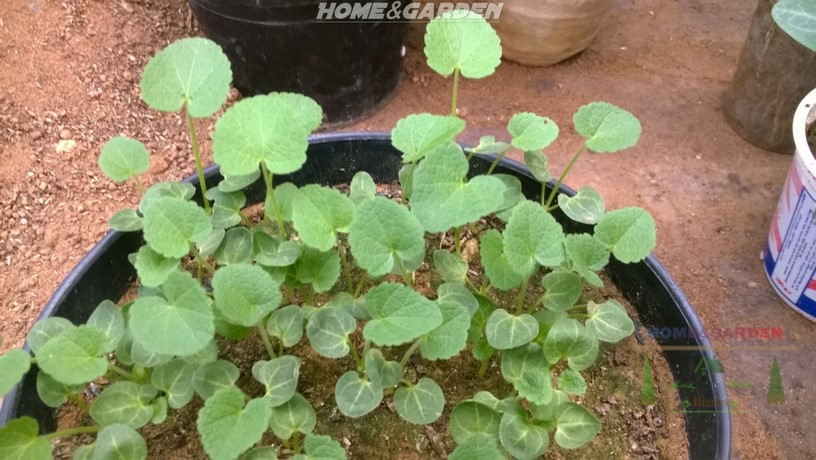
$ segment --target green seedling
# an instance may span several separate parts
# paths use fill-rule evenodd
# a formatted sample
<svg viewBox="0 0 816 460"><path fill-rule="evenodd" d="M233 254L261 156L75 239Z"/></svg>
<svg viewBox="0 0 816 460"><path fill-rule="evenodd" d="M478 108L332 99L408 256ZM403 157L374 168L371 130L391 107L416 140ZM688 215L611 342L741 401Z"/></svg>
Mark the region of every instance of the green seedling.
<svg viewBox="0 0 816 460"><path fill-rule="evenodd" d="M95 433L95 442L78 450L76 458L146 458L147 446L139 430L147 425L167 423L195 398L201 401L196 427L206 454L215 459L274 459L285 444L295 459L345 459L341 444L316 432L316 414L300 376L304 348L311 347L310 359L347 359L351 366L336 377L334 403L341 414L355 419L380 409L384 400L392 401L398 415L412 424L434 424L449 406L444 385L412 370L417 360L443 367L466 350L481 364L478 375L499 371L511 390L499 396L481 390L466 401L454 401L449 430L457 445L449 458L537 458L553 443L571 450L588 443L600 429L598 418L575 401L588 389L582 373L596 361L600 342L615 343L631 335L635 327L620 302L587 298L584 287L604 285L600 273L612 257L627 264L645 259L655 245L655 223L646 211L635 207L608 211L597 190L585 187L574 196L559 195L558 187L584 152L611 153L636 145L641 125L629 112L607 103L592 102L577 110L572 121L582 141L549 195L544 184L552 179L544 151L559 137L555 121L533 113L519 113L508 122L506 140L487 137L467 152L455 141L466 125L455 113L460 79L491 76L500 62L501 50L496 32L481 17L456 10L431 21L425 40L428 65L440 74L454 76L450 115L412 114L397 122L391 137L405 164L399 174L406 200L401 203L377 195L375 182L365 171L355 174L348 194L316 183L299 187L275 178L299 170L305 162L309 135L322 121L321 107L304 95L277 93L247 98L227 109L214 126L212 153L225 179L206 190L194 119L214 115L225 103L231 77L230 65L217 45L201 38L180 40L157 54L144 70L141 86L144 102L161 111L184 113L201 184L202 208L192 201L195 190L191 185L161 182L148 187L139 177L150 165L146 147L137 141L118 136L104 146L98 164L112 181L133 180L143 193L138 209L122 210L110 219L112 229L143 232L145 245L130 257L140 279L137 299L120 307L104 301L83 326L55 316L35 323L27 338L31 353L14 348L0 356L0 395L10 391L34 363L38 366L37 391L49 407L74 404L89 415L89 425L41 435L35 420L23 416L0 429L0 458L50 459L53 438ZM257 333L268 355L250 368L257 385L238 387L246 370L219 358L218 338L240 341ZM501 156L518 149L543 189L536 201L523 197L520 180L496 170ZM243 190L258 179L266 186L263 220L253 223L241 213L247 202ZM557 209L584 226L584 233L567 235L551 212ZM469 160L480 154L496 155L488 172L473 176ZM413 289L416 271L430 268L433 291ZM86 397L85 386L103 377L111 381L96 398ZM479 252L466 259L461 246L466 230ZM427 237L440 241L444 235L454 240L450 246L428 251ZM278 439L274 444L258 445L269 431ZM505 222L485 231L484 222Z"/></svg>

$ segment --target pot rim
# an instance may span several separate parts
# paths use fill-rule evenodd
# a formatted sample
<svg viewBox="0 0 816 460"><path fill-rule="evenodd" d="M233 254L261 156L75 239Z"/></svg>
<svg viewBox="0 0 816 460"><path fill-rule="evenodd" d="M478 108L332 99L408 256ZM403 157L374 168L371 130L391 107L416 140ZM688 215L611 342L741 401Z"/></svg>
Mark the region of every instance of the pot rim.
<svg viewBox="0 0 816 460"><path fill-rule="evenodd" d="M802 99L795 112L792 124L792 130L794 142L796 149L795 155L803 162L806 167L812 174L816 175L816 158L811 151L807 138L807 119L810 112L816 104L816 90L815 88Z"/></svg>

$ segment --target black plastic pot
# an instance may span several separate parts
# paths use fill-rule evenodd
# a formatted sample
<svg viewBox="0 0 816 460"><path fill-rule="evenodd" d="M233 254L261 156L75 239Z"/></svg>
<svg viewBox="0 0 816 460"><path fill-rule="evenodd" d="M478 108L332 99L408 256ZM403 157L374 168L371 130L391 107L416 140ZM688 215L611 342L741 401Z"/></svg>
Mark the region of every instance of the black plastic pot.
<svg viewBox="0 0 816 460"><path fill-rule="evenodd" d="M694 388L679 388L681 400L711 402L715 405L705 410L688 410L685 414L691 459L708 460L728 460L730 455L731 423L724 379L714 365L716 357L696 315L679 288L657 260L651 256L638 264L623 264L613 260L605 270L624 296L637 308L641 323L646 328L681 332L668 334L655 334L662 347L672 347L664 353L676 380ZM136 278L135 270L128 261L128 254L136 252L143 243L140 233L111 232L104 237L68 276L45 307L40 317L62 316L76 323L85 322L97 304L103 300L120 298ZM299 185L318 183L327 185L348 183L357 171L365 170L378 182L388 183L396 180L401 163L400 153L392 147L388 134L355 134L318 135L311 140L306 165L297 173L279 179ZM36 418L45 432L55 430L55 412L40 402L36 389L36 365L20 386L7 395L0 411L0 427L12 418L26 415ZM496 169L497 173L512 174L521 180L524 194L531 199L540 199L541 186L521 164L504 158ZM265 190L261 180L246 189L248 203L261 203ZM485 173L494 156L477 157L471 161L472 174ZM557 211L555 216L572 232L589 230L588 226L571 223ZM207 184L214 187L221 179L216 166L207 170ZM186 180L197 185L197 179L192 176ZM561 192L575 193L562 186Z"/></svg>
<svg viewBox="0 0 816 460"><path fill-rule="evenodd" d="M234 86L245 96L281 91L295 92L309 96L316 100L324 110L324 128L350 124L374 113L393 96L402 75L404 37L407 31L407 23L383 21L318 21L320 0L187 0L204 34L222 47L232 64Z"/></svg>

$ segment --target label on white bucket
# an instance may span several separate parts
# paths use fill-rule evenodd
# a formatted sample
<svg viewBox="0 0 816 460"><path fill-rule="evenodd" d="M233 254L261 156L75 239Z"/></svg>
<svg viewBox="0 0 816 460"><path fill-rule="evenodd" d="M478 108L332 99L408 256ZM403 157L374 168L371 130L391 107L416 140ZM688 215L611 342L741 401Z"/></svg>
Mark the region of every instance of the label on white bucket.
<svg viewBox="0 0 816 460"><path fill-rule="evenodd" d="M789 172L771 226L767 243L763 255L766 273L771 283L778 293L789 305L803 313L811 319L816 321L816 177L808 171L801 157L797 153Z"/></svg>

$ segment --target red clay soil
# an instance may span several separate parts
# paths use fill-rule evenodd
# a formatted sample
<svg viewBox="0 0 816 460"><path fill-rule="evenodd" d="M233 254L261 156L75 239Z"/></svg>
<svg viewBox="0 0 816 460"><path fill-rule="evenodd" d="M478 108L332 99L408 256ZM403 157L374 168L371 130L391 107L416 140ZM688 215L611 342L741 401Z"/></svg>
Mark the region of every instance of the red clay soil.
<svg viewBox="0 0 816 460"><path fill-rule="evenodd" d="M767 152L747 144L723 122L721 97L732 76L756 3L712 0L621 0L593 45L579 56L549 68L529 68L505 62L493 76L480 81L464 81L459 97L469 141L489 132L501 135L511 114L527 110L551 117L561 128L561 140L548 151L554 172L564 167L579 140L571 127L571 114L582 104L601 99L627 108L642 120L643 134L639 146L620 155L584 155L567 182L572 186L591 185L600 190L610 208L634 205L646 207L657 220L659 242L655 252L685 292L709 331L754 327L781 327L783 338L755 343L731 336L714 340L731 388L728 394L743 412L734 416L734 458L816 459L816 437L808 435L816 406L812 382L816 371L811 346L816 346L816 325L786 307L768 286L758 257L792 157ZM144 141L154 155L149 181L178 179L194 171L180 118L151 112L138 99L138 75L149 57L174 39L199 32L189 28L187 8L183 0L5 0L0 3L0 267L0 333L5 339L4 348L22 344L24 335L59 282L105 232L107 218L120 207L136 204L136 189L112 184L96 170L96 157L104 140L123 133ZM451 82L433 74L423 63L420 50L409 49L404 79L394 99L379 114L347 130L390 130L399 118L416 111L446 112ZM766 395L773 357L779 361L785 393L783 404L768 404ZM211 121L202 121L202 128L211 129Z"/></svg>

